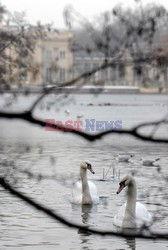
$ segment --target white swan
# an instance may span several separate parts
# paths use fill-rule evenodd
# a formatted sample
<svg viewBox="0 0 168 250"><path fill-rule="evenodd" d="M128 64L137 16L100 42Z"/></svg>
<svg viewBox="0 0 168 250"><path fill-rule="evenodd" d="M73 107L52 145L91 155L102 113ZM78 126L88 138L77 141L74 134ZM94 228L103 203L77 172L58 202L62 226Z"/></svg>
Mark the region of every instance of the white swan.
<svg viewBox="0 0 168 250"><path fill-rule="evenodd" d="M81 180L75 183L75 184L72 191L72 203L77 204L98 204L99 202L99 197L97 194L97 189L95 185L95 184L90 181L87 180L87 170L91 170L89 171L93 174L95 173L92 169L92 168L91 164L89 160L85 160L87 161L82 162L80 166L80 174Z"/></svg>
<svg viewBox="0 0 168 250"><path fill-rule="evenodd" d="M159 161L160 159L161 158L151 159L145 159L141 158L140 161L141 159L142 165L147 166L154 166L155 162Z"/></svg>
<svg viewBox="0 0 168 250"><path fill-rule="evenodd" d="M137 191L136 190L136 183L133 177L129 175L127 175L121 179L117 193L118 194L121 192L124 187L128 186L128 194L127 203L126 203L119 209L118 213L114 218L114 225L123 228L140 228L145 225L146 226L150 226L152 222L152 218L147 209L142 203L138 202L136 202Z"/></svg>
<svg viewBox="0 0 168 250"><path fill-rule="evenodd" d="M117 155L117 161L120 162L129 162L129 160L134 156L132 154L128 155L124 154L120 155Z"/></svg>

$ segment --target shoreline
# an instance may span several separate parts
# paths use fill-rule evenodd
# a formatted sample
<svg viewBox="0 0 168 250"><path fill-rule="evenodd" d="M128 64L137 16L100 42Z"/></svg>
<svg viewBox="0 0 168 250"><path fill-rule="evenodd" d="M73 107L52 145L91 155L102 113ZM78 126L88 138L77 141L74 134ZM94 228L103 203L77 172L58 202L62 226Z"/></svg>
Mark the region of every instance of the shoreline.
<svg viewBox="0 0 168 250"><path fill-rule="evenodd" d="M158 87L152 88L141 88L134 86L105 86L101 87L91 86L85 86L81 88L67 87L61 88L63 87L56 87L56 88L52 90L53 86L51 85L49 86L31 86L25 87L27 86L21 87L17 87L7 88L1 87L0 90L0 94L6 93L23 94L41 94L46 92L46 94L50 92L51 90L51 93L58 93L56 92L71 94L69 93L78 94L164 94L168 94L168 88L162 88Z"/></svg>

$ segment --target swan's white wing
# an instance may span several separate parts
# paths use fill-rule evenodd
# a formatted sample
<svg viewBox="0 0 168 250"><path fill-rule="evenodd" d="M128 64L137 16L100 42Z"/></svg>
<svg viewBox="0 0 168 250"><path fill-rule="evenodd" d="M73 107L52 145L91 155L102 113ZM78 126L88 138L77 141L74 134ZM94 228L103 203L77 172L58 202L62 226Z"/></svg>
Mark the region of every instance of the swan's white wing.
<svg viewBox="0 0 168 250"><path fill-rule="evenodd" d="M82 202L82 185L81 181L79 181L75 183L73 187L72 194L72 203L77 204L81 204ZM88 181L89 188L92 201L93 204L98 204L99 202L99 198L97 194L97 189L95 185L95 184L90 181Z"/></svg>
<svg viewBox="0 0 168 250"><path fill-rule="evenodd" d="M140 202L136 202L136 228L139 228L143 226L143 225L150 226L152 222L152 217L145 206L141 203ZM117 214L114 218L114 225L118 227L122 227L122 223L124 218L126 206L126 202L123 206L121 206Z"/></svg>
<svg viewBox="0 0 168 250"><path fill-rule="evenodd" d="M79 181L75 183L72 190L72 203L77 204L81 204L82 202L82 185L81 181Z"/></svg>
<svg viewBox="0 0 168 250"><path fill-rule="evenodd" d="M98 204L99 202L99 197L97 193L97 189L95 184L93 182L89 181L88 182L89 188L91 197L93 204Z"/></svg>
<svg viewBox="0 0 168 250"><path fill-rule="evenodd" d="M137 228L139 228L143 226L143 225L150 226L152 223L152 217L150 213L149 213L147 209L142 203L138 202L136 202L136 220Z"/></svg>
<svg viewBox="0 0 168 250"><path fill-rule="evenodd" d="M118 227L122 227L122 224L125 213L126 203L120 207L117 214L114 218L113 224Z"/></svg>

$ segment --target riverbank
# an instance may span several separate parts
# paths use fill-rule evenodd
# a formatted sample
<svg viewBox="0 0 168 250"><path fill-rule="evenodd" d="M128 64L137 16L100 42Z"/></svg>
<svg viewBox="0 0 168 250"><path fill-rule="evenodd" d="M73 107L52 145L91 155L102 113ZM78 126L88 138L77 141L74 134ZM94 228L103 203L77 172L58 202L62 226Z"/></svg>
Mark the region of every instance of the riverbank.
<svg viewBox="0 0 168 250"><path fill-rule="evenodd" d="M95 86L83 86L82 88L76 87L55 87L51 85L47 85L49 86L25 86L17 87L19 86L5 87L1 87L0 89L0 93L19 93L28 94L49 92L51 91L56 93L59 92L63 92L77 94L90 94L88 93L95 94L101 94L99 93L108 94L168 94L168 88L162 88L158 87L150 88L140 88L136 86L101 86L103 87Z"/></svg>

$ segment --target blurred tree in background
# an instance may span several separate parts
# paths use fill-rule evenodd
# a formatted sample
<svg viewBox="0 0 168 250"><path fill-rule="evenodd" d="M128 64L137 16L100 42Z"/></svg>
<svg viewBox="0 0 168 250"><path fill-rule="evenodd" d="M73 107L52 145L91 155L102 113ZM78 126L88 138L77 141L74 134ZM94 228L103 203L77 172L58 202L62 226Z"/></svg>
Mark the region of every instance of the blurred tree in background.
<svg viewBox="0 0 168 250"><path fill-rule="evenodd" d="M24 80L28 74L31 74L31 79L36 78L39 70L39 66L34 57L36 46L39 38L40 38L44 35L43 30L41 25L39 24L35 27L31 25L26 21L25 17L25 13L10 13L5 7L1 5L0 8L0 84L10 88L10 84L16 83L17 84L21 84Z"/></svg>
<svg viewBox="0 0 168 250"><path fill-rule="evenodd" d="M167 86L168 79L167 62L167 56L163 51L166 49L164 41L164 49L163 46L163 42L164 38L168 32L167 24L168 20L168 14L166 9L162 6L151 4L143 8L139 2L136 9L123 9L119 6L108 12L101 15L95 20L94 24L89 22L78 14L73 8L69 7L66 9L65 14L66 23L70 24L71 29L75 21L79 23L81 27L75 30L74 47L74 51L83 51L87 54L90 55L95 52L101 52L104 56L107 66L113 67L118 64L119 68L119 71L126 72L126 68L130 68L133 73L134 77L137 81L139 86L158 86L163 85ZM124 80L126 81L126 76Z"/></svg>

